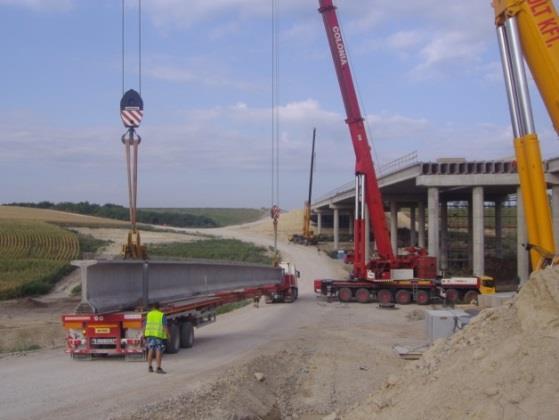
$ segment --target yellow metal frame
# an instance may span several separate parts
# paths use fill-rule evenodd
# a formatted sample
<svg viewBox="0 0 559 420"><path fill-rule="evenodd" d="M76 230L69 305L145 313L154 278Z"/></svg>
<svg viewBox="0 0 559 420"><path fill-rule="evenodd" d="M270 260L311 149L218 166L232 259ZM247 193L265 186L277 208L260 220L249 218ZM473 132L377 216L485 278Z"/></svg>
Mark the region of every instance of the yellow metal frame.
<svg viewBox="0 0 559 420"><path fill-rule="evenodd" d="M503 25L507 17L516 16L525 59L529 66L556 131L559 133L559 18L552 0L544 0L530 3L525 0L493 0L497 26ZM514 142L529 242L550 254L555 254L555 249L552 225L539 141L535 133L523 137L515 138ZM533 268L541 266L542 253L531 248L530 255Z"/></svg>

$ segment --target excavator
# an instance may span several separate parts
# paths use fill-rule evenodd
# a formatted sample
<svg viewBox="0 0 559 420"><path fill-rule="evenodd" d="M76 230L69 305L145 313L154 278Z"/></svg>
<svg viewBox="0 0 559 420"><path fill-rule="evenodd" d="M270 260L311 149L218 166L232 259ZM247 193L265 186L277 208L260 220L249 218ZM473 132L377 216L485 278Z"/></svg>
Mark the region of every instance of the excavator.
<svg viewBox="0 0 559 420"><path fill-rule="evenodd" d="M322 16L347 116L346 121L348 125L356 159L355 170L355 204L353 270L348 280L314 280L315 293L329 297L336 297L343 302L355 300L361 303L367 303L374 299L378 300L381 305L388 305L395 301L400 304L406 304L413 301L422 304L428 304L433 299L444 295L449 300L455 302L462 300L469 303L477 299L479 293L495 293L494 282L490 277L453 278L445 279L438 276L436 257L428 256L424 249L413 247L408 248L404 254L396 255L391 245L381 194L372 158L371 151L353 80L346 48L333 0L319 0L319 11ZM366 210L368 210L378 254L370 260L366 253Z"/></svg>
<svg viewBox="0 0 559 420"><path fill-rule="evenodd" d="M527 249L529 249L532 271L557 262L551 216L539 142L535 129L524 61L527 63L549 114L555 130L559 135L559 19L553 0L494 0L495 21L514 137L514 145L528 237Z"/></svg>
<svg viewBox="0 0 559 420"><path fill-rule="evenodd" d="M313 129L312 149L311 156L310 173L308 193L308 199L305 203L304 208L302 234L295 234L291 236L290 241L295 243L307 245L316 245L318 242L318 238L314 234L310 226L311 220L311 209L312 191L314 167L316 132L316 128Z"/></svg>

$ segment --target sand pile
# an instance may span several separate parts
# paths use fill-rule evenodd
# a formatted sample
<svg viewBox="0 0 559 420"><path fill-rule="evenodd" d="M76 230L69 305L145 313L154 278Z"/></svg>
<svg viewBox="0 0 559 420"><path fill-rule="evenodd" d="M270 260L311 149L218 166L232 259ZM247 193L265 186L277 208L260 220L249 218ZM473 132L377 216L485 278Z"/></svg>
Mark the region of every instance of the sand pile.
<svg viewBox="0 0 559 420"><path fill-rule="evenodd" d="M549 268L533 275L514 302L499 308L483 310L465 329L446 340L440 340L418 361L407 366L399 377L393 376L388 378L382 389L372 395L362 404L345 414L344 419L464 419L559 419L559 320L559 268Z"/></svg>
<svg viewBox="0 0 559 420"><path fill-rule="evenodd" d="M280 215L278 223L278 239L284 241L288 241L290 236L296 233L301 235L303 227L303 209L296 209ZM238 227L240 230L252 233L263 234L269 236L273 236L273 220L269 217L256 222L243 225Z"/></svg>

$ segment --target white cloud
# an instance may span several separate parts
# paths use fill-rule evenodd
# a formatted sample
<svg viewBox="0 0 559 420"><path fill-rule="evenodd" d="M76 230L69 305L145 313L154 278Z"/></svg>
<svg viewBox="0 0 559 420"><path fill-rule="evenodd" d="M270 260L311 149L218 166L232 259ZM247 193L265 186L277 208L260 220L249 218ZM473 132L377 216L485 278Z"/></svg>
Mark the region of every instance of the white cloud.
<svg viewBox="0 0 559 420"><path fill-rule="evenodd" d="M0 0L0 6L15 6L30 9L34 11L65 11L71 9L74 5L74 0Z"/></svg>
<svg viewBox="0 0 559 420"><path fill-rule="evenodd" d="M202 67L212 68L212 66L207 64L189 65L161 64L149 64L144 67L144 71L146 75L155 79L176 83L185 84L200 83L212 87L226 87L244 91L250 91L263 90L264 88L255 82L247 82L233 79L225 75L212 73L212 71L202 70Z"/></svg>

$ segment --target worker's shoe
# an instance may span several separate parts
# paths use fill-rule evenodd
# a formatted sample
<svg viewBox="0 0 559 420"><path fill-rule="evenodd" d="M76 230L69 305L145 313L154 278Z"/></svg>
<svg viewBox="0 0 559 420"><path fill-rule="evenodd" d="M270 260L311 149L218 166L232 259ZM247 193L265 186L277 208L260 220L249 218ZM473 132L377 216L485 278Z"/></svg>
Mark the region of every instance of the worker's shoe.
<svg viewBox="0 0 559 420"><path fill-rule="evenodd" d="M156 371L156 373L161 374L166 374L166 370L165 372L162 368L158 367Z"/></svg>
<svg viewBox="0 0 559 420"><path fill-rule="evenodd" d="M154 372L153 367L151 366L149 366L148 371L150 372Z"/></svg>

